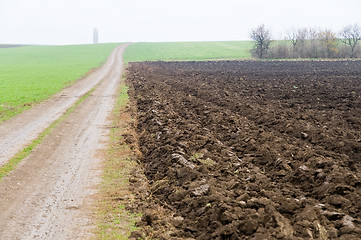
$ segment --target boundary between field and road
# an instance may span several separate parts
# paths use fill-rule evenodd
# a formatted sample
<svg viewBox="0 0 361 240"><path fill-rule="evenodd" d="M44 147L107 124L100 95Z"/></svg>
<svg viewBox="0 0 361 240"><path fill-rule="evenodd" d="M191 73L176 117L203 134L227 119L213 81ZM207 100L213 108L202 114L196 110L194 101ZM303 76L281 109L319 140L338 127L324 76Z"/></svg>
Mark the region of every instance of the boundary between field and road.
<svg viewBox="0 0 361 240"><path fill-rule="evenodd" d="M135 198L134 194L129 185L130 180L136 169L141 169L136 160L140 153L137 148L136 134L134 130L135 120L131 113L131 109L128 92L129 87L125 83L125 75L123 75L122 81L118 91L119 95L115 106L112 113L112 121L111 130L108 137L108 147L103 153L104 156L102 180L98 195L98 203L96 211L97 227L94 232L99 239L127 239L132 232L138 228L134 224L139 221L142 215L140 211L134 212L127 207L133 203L134 204ZM141 181L145 184L147 181Z"/></svg>

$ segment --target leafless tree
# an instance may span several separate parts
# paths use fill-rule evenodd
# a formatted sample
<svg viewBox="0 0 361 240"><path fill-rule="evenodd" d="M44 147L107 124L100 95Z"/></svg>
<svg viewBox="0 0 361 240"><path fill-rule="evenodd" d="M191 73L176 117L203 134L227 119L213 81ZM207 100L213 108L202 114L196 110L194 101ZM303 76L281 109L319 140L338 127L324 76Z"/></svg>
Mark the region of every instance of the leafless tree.
<svg viewBox="0 0 361 240"><path fill-rule="evenodd" d="M269 30L262 25L251 31L250 36L255 42L254 48L251 53L260 58L326 58L349 57L361 57L361 28L358 24L346 26L338 35L330 29L324 28L292 28L286 32L286 41L276 41L271 47L271 35ZM340 44L341 41L345 44Z"/></svg>
<svg viewBox="0 0 361 240"><path fill-rule="evenodd" d="M295 50L296 44L297 44L299 40L298 35L298 30L293 27L291 29L287 31L287 34L286 39L290 40L292 45L293 45L293 50Z"/></svg>
<svg viewBox="0 0 361 240"><path fill-rule="evenodd" d="M252 30L250 34L251 40L252 38L255 42L254 48L252 51L252 53L256 55L259 58L264 58L269 50L271 42L271 35L269 30L265 28L265 27L263 24L261 25L255 29Z"/></svg>
<svg viewBox="0 0 361 240"><path fill-rule="evenodd" d="M293 53L294 57L296 56L296 52L298 52L298 57L302 57L304 51L306 36L307 38L307 29L303 28L295 29L297 28L292 27L287 33L287 37L286 37L291 43L293 47Z"/></svg>
<svg viewBox="0 0 361 240"><path fill-rule="evenodd" d="M355 24L356 25L349 25L343 28L339 35L341 39L341 40L344 44L349 46L351 50L351 57L354 58L355 56L355 51L358 41L360 41L361 39L361 29L359 25Z"/></svg>
<svg viewBox="0 0 361 240"><path fill-rule="evenodd" d="M315 28L309 28L307 31L307 44L305 56L307 58L317 58L321 57L320 50L321 46L319 38L319 31Z"/></svg>

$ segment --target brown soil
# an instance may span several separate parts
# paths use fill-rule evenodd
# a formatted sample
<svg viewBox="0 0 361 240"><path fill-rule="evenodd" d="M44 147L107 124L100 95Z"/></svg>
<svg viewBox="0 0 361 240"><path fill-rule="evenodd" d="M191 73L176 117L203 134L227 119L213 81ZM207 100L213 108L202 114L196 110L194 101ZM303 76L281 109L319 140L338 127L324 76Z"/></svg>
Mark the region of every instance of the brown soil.
<svg viewBox="0 0 361 240"><path fill-rule="evenodd" d="M121 77L122 67L122 54L127 45L123 45L115 49L105 65L86 78L81 80L47 102L35 107L0 125L0 129L4 129L0 139L11 149L21 149L23 145L32 140L34 132L40 132L76 102L79 98L96 85L94 91L48 135L44 139L42 143L7 176L0 181L0 239L84 239L90 236L95 225L92 221L92 214L93 194L97 192L96 186L100 180L102 159L98 151L106 147L106 138L111 122L109 117L117 97L117 91ZM10 156L5 147L2 156ZM7 157L0 160L6 163ZM14 128L14 132L8 131ZM22 129L24 135L20 134Z"/></svg>
<svg viewBox="0 0 361 240"><path fill-rule="evenodd" d="M132 63L128 68L128 79L132 87L132 96L137 105L139 142L143 156L140 160L143 165L149 182L151 199L172 212L167 221L176 229L159 236L165 239L324 239L361 239L361 61L301 62L263 62L245 61L241 62L176 62ZM151 211L144 215L139 226L149 226L156 230L166 224L161 222L162 217Z"/></svg>

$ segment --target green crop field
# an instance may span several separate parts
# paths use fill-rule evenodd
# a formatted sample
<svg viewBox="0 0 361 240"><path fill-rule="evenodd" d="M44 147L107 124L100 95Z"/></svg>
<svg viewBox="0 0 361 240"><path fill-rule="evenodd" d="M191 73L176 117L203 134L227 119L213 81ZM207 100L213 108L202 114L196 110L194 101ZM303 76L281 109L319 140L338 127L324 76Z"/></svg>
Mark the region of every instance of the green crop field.
<svg viewBox="0 0 361 240"><path fill-rule="evenodd" d="M158 60L171 61L191 61L214 60L231 60L251 58L250 51L254 43L250 41L234 41L232 42L180 42L148 43L142 42L133 44L128 47L124 55L124 62L141 61L154 61Z"/></svg>
<svg viewBox="0 0 361 240"><path fill-rule="evenodd" d="M41 101L49 97L63 88L71 84L81 77L90 70L105 62L111 52L119 43L114 44L80 45L58 46L28 46L12 48L0 48L0 122L13 116L28 108L33 104Z"/></svg>

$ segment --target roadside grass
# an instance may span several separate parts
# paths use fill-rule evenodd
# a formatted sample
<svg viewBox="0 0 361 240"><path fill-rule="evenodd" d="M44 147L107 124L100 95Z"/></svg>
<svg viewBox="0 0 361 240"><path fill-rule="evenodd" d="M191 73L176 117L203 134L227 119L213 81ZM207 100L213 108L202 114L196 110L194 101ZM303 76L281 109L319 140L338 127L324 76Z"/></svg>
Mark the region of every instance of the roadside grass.
<svg viewBox="0 0 361 240"><path fill-rule="evenodd" d="M4 165L0 167L0 183L4 176L5 176L15 169L18 164L24 159L29 156L32 152L43 140L46 136L50 134L52 130L56 127L63 121L67 118L69 114L75 110L79 105L81 103L91 94L95 88L95 87L88 92L84 95L70 108L58 119L56 120L47 128L35 139L28 145L22 150L17 153Z"/></svg>
<svg viewBox="0 0 361 240"><path fill-rule="evenodd" d="M133 124L133 120L127 108L129 101L128 88L123 82L120 87L120 94L118 98L116 106L113 112L113 124L111 129L108 148L105 154L105 161L103 167L103 175L97 213L98 227L96 230L96 239L128 239L132 231L137 230L135 223L140 220L141 214L132 212L126 208L136 200L129 188L129 180L132 170L138 166L135 156L135 150L129 146L123 136L131 134L131 130L130 125Z"/></svg>
<svg viewBox="0 0 361 240"><path fill-rule="evenodd" d="M250 50L253 48L253 41L225 41L223 42L148 42L141 42L130 45L126 50L124 54L124 62L153 61L161 60L164 61L194 61L217 60L228 60L247 59L251 58Z"/></svg>
<svg viewBox="0 0 361 240"><path fill-rule="evenodd" d="M63 88L70 85L93 69L98 67L104 62L114 48L121 43L113 43L111 44L73 45L65 46L28 46L9 48L0 48L0 123L29 108L33 105L46 99L59 91Z"/></svg>

